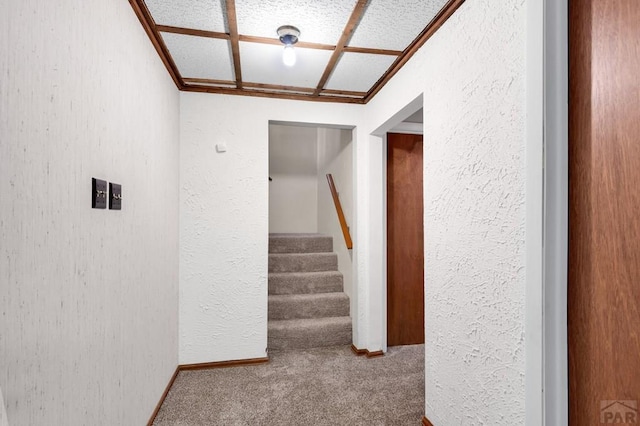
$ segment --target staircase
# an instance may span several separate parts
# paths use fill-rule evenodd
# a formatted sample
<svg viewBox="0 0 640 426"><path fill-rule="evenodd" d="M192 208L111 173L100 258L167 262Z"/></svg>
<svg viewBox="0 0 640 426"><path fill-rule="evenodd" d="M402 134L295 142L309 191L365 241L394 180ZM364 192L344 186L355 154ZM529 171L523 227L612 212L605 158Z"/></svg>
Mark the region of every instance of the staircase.
<svg viewBox="0 0 640 426"><path fill-rule="evenodd" d="M316 234L270 234L269 239L268 310L268 349L273 350L313 348L327 346L350 345L352 341L352 325L349 313L349 298L343 291L343 276L338 270L337 256L333 251L333 237Z"/></svg>

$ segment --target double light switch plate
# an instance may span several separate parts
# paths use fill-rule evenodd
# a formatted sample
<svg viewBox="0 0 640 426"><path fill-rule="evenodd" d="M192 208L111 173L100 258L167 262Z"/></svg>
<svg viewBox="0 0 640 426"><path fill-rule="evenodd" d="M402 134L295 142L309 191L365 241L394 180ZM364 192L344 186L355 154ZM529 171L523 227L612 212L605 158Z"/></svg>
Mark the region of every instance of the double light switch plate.
<svg viewBox="0 0 640 426"><path fill-rule="evenodd" d="M109 182L107 190L107 182L103 180L92 178L92 208L103 209L107 209L107 203L110 210L121 210L122 202L122 189L120 184L110 183Z"/></svg>

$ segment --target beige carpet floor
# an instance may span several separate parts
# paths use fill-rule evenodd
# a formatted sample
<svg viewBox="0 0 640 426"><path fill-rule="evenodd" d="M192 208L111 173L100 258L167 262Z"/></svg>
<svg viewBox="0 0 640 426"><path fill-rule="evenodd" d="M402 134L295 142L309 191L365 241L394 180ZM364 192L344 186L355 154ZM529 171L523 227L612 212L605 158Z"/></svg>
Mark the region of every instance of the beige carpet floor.
<svg viewBox="0 0 640 426"><path fill-rule="evenodd" d="M270 363L260 365L180 372L154 422L155 426L247 425L420 425L424 410L424 345L391 347L385 356L376 358L357 357L348 347L321 348L305 350L270 352Z"/></svg>

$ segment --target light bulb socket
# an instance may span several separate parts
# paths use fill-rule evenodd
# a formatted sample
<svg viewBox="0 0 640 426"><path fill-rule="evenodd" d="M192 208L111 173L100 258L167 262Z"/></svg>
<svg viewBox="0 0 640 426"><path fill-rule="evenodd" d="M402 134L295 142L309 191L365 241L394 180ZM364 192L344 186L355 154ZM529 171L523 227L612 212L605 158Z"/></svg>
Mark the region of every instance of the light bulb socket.
<svg viewBox="0 0 640 426"><path fill-rule="evenodd" d="M277 29L277 33L280 41L287 46L291 46L297 43L300 33L299 29L293 26L289 25L283 25Z"/></svg>

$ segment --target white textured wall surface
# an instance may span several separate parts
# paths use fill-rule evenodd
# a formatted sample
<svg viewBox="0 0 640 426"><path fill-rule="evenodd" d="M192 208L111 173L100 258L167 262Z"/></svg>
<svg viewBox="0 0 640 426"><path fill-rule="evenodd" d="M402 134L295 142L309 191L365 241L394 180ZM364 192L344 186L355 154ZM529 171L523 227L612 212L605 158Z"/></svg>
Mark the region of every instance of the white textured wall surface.
<svg viewBox="0 0 640 426"><path fill-rule="evenodd" d="M264 357L267 343L267 292L268 214L269 121L329 124L353 126L361 123L360 107L356 105L340 105L235 96L216 96L204 94L181 93L180 256L180 363L197 363L225 360ZM215 143L226 142L227 153L216 153Z"/></svg>
<svg viewBox="0 0 640 426"><path fill-rule="evenodd" d="M426 415L436 425L524 425L525 404L524 361L525 227L525 0L478 0L466 2L366 107L375 127L423 92L424 96L425 301L426 355Z"/></svg>
<svg viewBox="0 0 640 426"><path fill-rule="evenodd" d="M59 1L11 0L1 13L8 23L2 26L0 144L0 380L10 425L145 425L177 364L179 94L127 1ZM103 178L123 185L123 210L117 211L91 209L91 177Z"/></svg>
<svg viewBox="0 0 640 426"><path fill-rule="evenodd" d="M269 232L274 233L300 233L315 233L318 229L318 191L317 184L318 162L318 154L317 129L313 127L303 127L273 124L269 125L269 175L273 180L269 182Z"/></svg>
<svg viewBox="0 0 640 426"><path fill-rule="evenodd" d="M349 129L323 128L318 128L318 163L317 186L318 200L317 223L318 232L333 236L333 250L338 256L338 269L343 274L344 282L344 290L350 297L353 293L352 285L353 267L352 252L347 248L328 183L326 174L331 173L338 192L344 215L348 226L353 229L354 196L353 191L354 187L353 142L353 131ZM354 298L351 297L352 306L351 311L355 312Z"/></svg>

